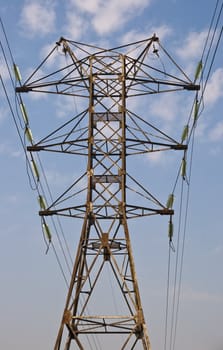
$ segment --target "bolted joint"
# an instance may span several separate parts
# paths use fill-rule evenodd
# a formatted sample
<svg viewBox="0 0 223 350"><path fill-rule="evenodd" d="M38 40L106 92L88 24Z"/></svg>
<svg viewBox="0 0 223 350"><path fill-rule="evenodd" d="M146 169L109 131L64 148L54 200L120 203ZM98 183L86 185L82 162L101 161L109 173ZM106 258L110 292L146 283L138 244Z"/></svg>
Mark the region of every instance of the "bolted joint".
<svg viewBox="0 0 223 350"><path fill-rule="evenodd" d="M157 214L164 215L174 215L174 210L173 209L166 208L156 211L159 213Z"/></svg>
<svg viewBox="0 0 223 350"><path fill-rule="evenodd" d="M144 334L143 329L143 325L141 324L137 324L134 330L135 335L137 339L142 339Z"/></svg>
<svg viewBox="0 0 223 350"><path fill-rule="evenodd" d="M66 324L70 324L70 323L72 319L72 315L70 310L65 310L64 312L63 319L63 323Z"/></svg>
<svg viewBox="0 0 223 350"><path fill-rule="evenodd" d="M154 32L153 38L152 36L152 41L156 42L159 41L159 36L158 38Z"/></svg>
<svg viewBox="0 0 223 350"><path fill-rule="evenodd" d="M184 144L176 144L178 145L173 145L171 148L174 150L187 150L188 148L188 146Z"/></svg>
<svg viewBox="0 0 223 350"><path fill-rule="evenodd" d="M32 88L30 88L26 86L19 86L21 87L16 87L15 91L19 93L32 91Z"/></svg>
<svg viewBox="0 0 223 350"><path fill-rule="evenodd" d="M110 252L108 248L109 247L104 247L103 251L104 257L104 261L110 261Z"/></svg>
<svg viewBox="0 0 223 350"><path fill-rule="evenodd" d="M137 338L142 339L144 335L143 326L144 321L143 312L141 308L138 311L136 319L136 326L134 330L134 332Z"/></svg>
<svg viewBox="0 0 223 350"><path fill-rule="evenodd" d="M42 210L40 211L39 212L39 216L48 216L56 214L58 212L55 210Z"/></svg>
<svg viewBox="0 0 223 350"><path fill-rule="evenodd" d="M189 85L184 85L184 89L186 90L193 91L199 91L200 89L200 85L194 84L187 84Z"/></svg>
<svg viewBox="0 0 223 350"><path fill-rule="evenodd" d="M45 149L44 148L43 146L32 145L34 146L27 146L27 151L32 152L37 152Z"/></svg>

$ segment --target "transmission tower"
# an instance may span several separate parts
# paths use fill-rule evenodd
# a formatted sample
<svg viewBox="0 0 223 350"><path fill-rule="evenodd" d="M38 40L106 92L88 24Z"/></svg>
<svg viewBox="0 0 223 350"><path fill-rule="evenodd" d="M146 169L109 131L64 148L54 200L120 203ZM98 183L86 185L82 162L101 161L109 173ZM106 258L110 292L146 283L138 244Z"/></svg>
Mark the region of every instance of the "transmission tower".
<svg viewBox="0 0 223 350"><path fill-rule="evenodd" d="M30 138L31 145L27 147L33 160L38 152L54 152L82 156L87 159L85 170L58 198L47 205L41 204L40 215L45 226L48 216L61 216L82 220L82 227L64 310L54 349L91 349L90 343L94 341L97 349L150 349L150 343L142 307L133 256L128 223L130 219L153 215L166 215L172 218L173 212L172 205L164 205L142 184L128 172L127 159L135 155L142 155L163 150L180 150L185 153L187 146L182 141L168 135L147 120L147 115L141 116L135 111L130 110L131 100L149 95L180 90L198 90L199 86L195 85L179 67L161 45L158 39L155 35L148 39L117 47L109 50L68 40L61 38L46 58L28 79L16 89L17 93L36 92L74 96L83 110L68 121L37 142ZM66 57L66 63L62 68L46 73L47 62L56 55ZM112 306L112 289L109 284L113 287L118 298L117 307ZM108 273L110 280L108 284Z"/></svg>

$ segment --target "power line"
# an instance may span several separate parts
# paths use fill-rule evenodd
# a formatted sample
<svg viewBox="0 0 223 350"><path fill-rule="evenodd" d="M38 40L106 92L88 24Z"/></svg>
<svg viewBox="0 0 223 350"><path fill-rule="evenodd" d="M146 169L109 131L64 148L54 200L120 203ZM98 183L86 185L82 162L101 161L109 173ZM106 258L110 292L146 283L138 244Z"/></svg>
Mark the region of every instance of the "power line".
<svg viewBox="0 0 223 350"><path fill-rule="evenodd" d="M37 181L32 170L29 158L26 150L26 146L25 137L23 138L20 131L21 127L24 131L26 128L26 126L23 127L21 122L20 115L18 108L18 104L24 105L22 99L20 95L15 94L15 103L16 113L13 110L13 106L11 102L4 82L1 75L0 77L3 88L13 119L26 159L27 169L27 173L30 183L31 188L37 191L39 195L42 193L46 199L46 194L43 186L40 180ZM43 230L44 240L48 247L51 243L52 249L54 254L61 273L68 289L69 284L60 258L55 245L50 237L50 243L48 243L45 238L45 233ZM54 219L51 218L56 235L66 264L71 277L71 268L67 257ZM0 45L8 72L11 80L13 90L14 92L16 86L13 80L12 75L4 49L2 42L0 40ZM72 259L68 244L64 234L63 228L60 221L57 216L57 221L64 240L65 247L67 251L70 262L72 265ZM53 201L52 195L41 160L38 155L38 161L40 165L43 176L51 201ZM14 66L14 59L9 44L4 26L2 21L0 18L2 28L7 44L8 49L10 53L10 57ZM97 337L93 337L93 341L96 349L102 348ZM87 335L87 341L90 349L93 349L92 343ZM32 186L30 175L31 175L36 187ZM16 114L20 122L19 126L16 119Z"/></svg>
<svg viewBox="0 0 223 350"><path fill-rule="evenodd" d="M177 254L175 268L174 289L173 296L173 300L170 331L170 349L174 350L176 345L177 329L179 315L180 303L180 299L182 280L183 267L185 244L187 226L189 203L190 187L192 167L193 154L195 137L195 130L197 123L196 123L202 112L197 110L197 115L192 126L190 134L188 138L188 147L191 142L190 169L189 167L188 185L184 218L183 229L183 236L182 241L181 254L179 251L179 244L177 244ZM200 82L201 83L204 78L205 73L208 61L213 45L216 35L222 12L223 6L223 2L217 14L219 2L218 0L216 3L208 32L205 43L200 62L205 61L202 71ZM199 108L204 99L204 95L213 67L216 56L219 46L222 35L223 27L221 27L214 50L209 67L207 69L207 74L205 78L205 82L201 84L202 88L200 94L195 97L194 103L191 110L190 117L191 118L193 111L199 102L198 108ZM217 17L213 32L211 38L208 49L207 47L214 23L216 17ZM166 334L167 330L167 326L166 324L165 333L165 345L167 336ZM167 289L167 293L169 290L169 278L168 276ZM179 235L181 230L179 226L178 233L178 243L179 241ZM179 172L174 186L174 190L179 176ZM181 222L181 218L179 218L179 225ZM177 279L178 273L179 268L179 276ZM205 54L206 49L207 51L206 57ZM180 265L178 269L178 261ZM166 308L168 311L168 303ZM180 254L180 260L179 259L179 252ZM167 315L166 318L167 321Z"/></svg>
<svg viewBox="0 0 223 350"><path fill-rule="evenodd" d="M186 231L186 224L188 212L189 198L189 187L191 175L191 167L190 172L188 183L188 191L186 207L184 230L184 234L182 252L180 263L180 274L178 291L177 298L177 309L176 316L173 316L175 309L173 305L172 315L171 332L170 348L175 346L176 334L176 328L178 316L179 306L179 302L181 285L183 264L184 248L185 237ZM203 88L201 94L200 101L203 101L204 94L212 69L221 38L223 28L221 28L220 35L219 33L217 44L215 48ZM166 349L167 343L167 325L169 305L168 306L169 301L170 265L170 245L169 247L168 273L167 288L167 299L166 314L165 337L165 344L164 348ZM222 8L221 7L215 28L205 61L204 69L205 70L217 30L217 26L219 22L221 14ZM215 12L216 14L219 1L217 2L214 13L212 19L204 49L202 55L202 59L203 59L211 31L212 26L214 22ZM48 184L45 172L40 160L38 156L38 159L41 169L51 201L52 201L52 195L50 190ZM16 120L15 124L23 146L32 176L33 174L26 152L25 142L22 139L21 135L17 121ZM178 263L176 261L173 304L175 305L175 293L176 283L178 268ZM65 261L69 270L69 264L64 251L63 245L59 237L58 241L64 255ZM12 105L6 92L6 97L14 120L15 114ZM6 35L3 25L2 20L1 23L11 57L13 62L14 62L13 58ZM191 131L191 137L192 141L188 140L188 146L190 142L194 143L194 138L195 122ZM180 172L179 170L177 177L174 187L174 192L179 178ZM35 182L37 186L37 190L39 193L39 181L36 181L35 177L33 177ZM1 81L5 92L6 90L4 83L1 76ZM193 145L192 148L190 164L192 165ZM69 251L68 246L65 239L65 245L67 250ZM8 63L6 58L6 64L8 68ZM9 67L8 69L11 77L11 73ZM174 319L176 324L173 327ZM173 328L175 326L174 335L173 332ZM178 261L178 255L176 260ZM43 189L41 186L42 191L43 193ZM55 231L57 232L56 226ZM62 265L58 262L61 267ZM69 256L71 260L71 256L69 255ZM62 229L62 226L59 227ZM11 80L13 82L12 77ZM181 210L180 213L181 216Z"/></svg>
<svg viewBox="0 0 223 350"><path fill-rule="evenodd" d="M44 188L41 182L37 180L34 173L26 150L26 146L25 139L22 135L20 131L21 125L22 127L21 120L19 114L18 108L18 104L24 105L21 96L16 94L15 104L16 112L14 112L13 105L10 100L5 83L4 82L2 76L0 76L1 82L6 99L12 116L21 145L25 156L27 167L27 173L30 183L31 188L37 191L39 196L41 193L45 194ZM12 77L12 74L5 50L2 41L0 41L0 47L2 51L6 67L11 81L13 91L15 94L15 89L16 85ZM59 244L65 260L67 267L71 275L71 270L65 252L64 248L54 221L52 220L57 237ZM2 19L0 17L0 22L9 53L12 64L15 65L14 60L5 29ZM52 244L54 253L60 269L64 278L66 285L68 280L65 277L65 273L62 267L62 263L60 261L59 256L56 252L56 248ZM40 165L43 172L45 182L50 195L52 199L52 197L45 174L42 167L40 159L39 160ZM62 234L64 238L66 248L68 252L70 260L72 260L67 242L63 232L61 229ZM35 187L32 186L30 177L31 175ZM18 124L16 116L20 119L20 125ZM23 126L23 132L26 128L26 126ZM58 224L62 230L62 227L60 223ZM39 185L41 190L39 190Z"/></svg>

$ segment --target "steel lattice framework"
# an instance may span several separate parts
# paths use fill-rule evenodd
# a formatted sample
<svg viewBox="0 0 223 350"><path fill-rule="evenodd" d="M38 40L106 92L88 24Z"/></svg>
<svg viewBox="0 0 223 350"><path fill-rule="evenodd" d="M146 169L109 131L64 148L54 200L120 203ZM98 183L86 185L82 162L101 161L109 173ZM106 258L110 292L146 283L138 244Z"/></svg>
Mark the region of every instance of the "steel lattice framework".
<svg viewBox="0 0 223 350"><path fill-rule="evenodd" d="M33 154L44 151L64 153L87 157L86 171L50 205L39 212L44 221L49 216L56 215L82 219L83 223L64 311L54 349L89 349L89 342L95 334L107 350L112 343L112 349L150 349L150 343L142 308L133 257L128 226L128 219L159 214L173 216L173 209L163 204L132 176L128 172L126 165L127 157L162 150L186 150L187 146L164 133L147 121L147 117L140 116L128 108L128 101L139 96L182 90L198 90L199 86L195 85L175 63L161 45L155 34L149 39L114 48L109 50L60 38L55 47L24 84L17 88L17 92L37 92L75 96L83 101L83 111L37 142L30 145L27 150ZM66 65L52 73L40 75L51 56L56 54L60 50L69 61ZM105 279L108 269L120 297L118 309L114 310L110 305L109 292L106 288ZM149 62L150 55L162 55L165 59L166 70L152 66ZM128 200L128 192L132 191L140 196L140 204L132 203ZM84 179L86 186L80 191L80 185ZM167 68L176 75L166 73Z"/></svg>

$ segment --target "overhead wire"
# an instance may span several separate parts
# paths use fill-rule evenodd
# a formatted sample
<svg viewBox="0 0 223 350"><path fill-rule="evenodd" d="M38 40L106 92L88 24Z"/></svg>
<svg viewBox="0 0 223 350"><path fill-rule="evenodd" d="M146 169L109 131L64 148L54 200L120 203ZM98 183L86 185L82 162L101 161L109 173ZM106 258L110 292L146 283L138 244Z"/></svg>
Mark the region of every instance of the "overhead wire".
<svg viewBox="0 0 223 350"><path fill-rule="evenodd" d="M170 276L171 258L171 247L169 244L168 252L168 256L167 273L167 283L166 300L165 317L165 323L164 328L165 326L164 335L164 350L167 350L167 342L168 330L168 326L169 308L169 300L170 282Z"/></svg>
<svg viewBox="0 0 223 350"><path fill-rule="evenodd" d="M32 170L30 160L27 153L25 140L22 136L20 131L21 123L21 119L19 119L20 125L18 124L17 120L19 117L18 109L17 108L17 104L22 101L21 96L16 95L15 99L16 111L15 113L8 94L6 86L3 80L2 76L0 76L1 82L6 99L17 131L22 148L24 152L27 166L27 172L31 187L31 188L36 190L40 196L39 185L42 193L45 194L45 191L40 181L37 182ZM16 88L15 82L12 77L12 75L6 52L5 53L4 45L0 39L0 46L4 59L5 64L9 75L12 86L13 91L15 92L15 86ZM0 18L1 27L3 32L10 58L13 66L15 63L9 43L4 25L2 19ZM67 278L64 276L66 275L63 268L57 252L55 247L51 242L56 259L58 263L66 284L67 284ZM54 223L54 226L60 246L64 256L68 269L71 275L71 270L68 263L58 232ZM32 186L31 181L31 176L32 176L33 183L35 183L35 187ZM45 176L44 176L47 187L48 188L47 180ZM50 197L51 195L50 191L49 189ZM67 247L68 249L68 244ZM72 261L71 257L70 258Z"/></svg>
<svg viewBox="0 0 223 350"><path fill-rule="evenodd" d="M217 0L211 20L206 38L202 52L201 57L197 66L201 65L200 75L198 84L201 86L200 92L197 92L193 103L191 109L187 123L188 126L193 116L194 120L193 119L192 125L188 139L188 144L192 135L193 129L196 125L198 119L202 113L204 106L204 95L210 75L212 67L212 64L210 64L209 73L205 76L206 68L213 44L216 39L216 35L218 28L219 23L223 8L223 2L221 5L218 15L217 15L217 11L219 3L219 0ZM215 49L217 53L222 34L222 28L221 28ZM214 61L216 53L212 57L212 61ZM216 23L214 25L216 14L217 16ZM204 82L205 77L207 81ZM214 30L212 27L214 26ZM208 46L209 43L209 48Z"/></svg>
<svg viewBox="0 0 223 350"><path fill-rule="evenodd" d="M170 349L175 348L177 324L179 309L180 292L182 279L183 262L184 254L184 250L186 231L188 211L189 201L189 185L187 193L185 219L183 231L183 245L181 249L180 266L179 287L178 285L177 300L176 314L174 317L172 316L171 330L171 334ZM218 36L217 43L215 46L215 49L211 59L211 62L208 68L208 72L204 83L202 87L200 101L204 102L203 101L204 95L207 85L213 66L220 42L222 35L223 27L222 27ZM22 145L27 160L30 168L30 162L27 156L24 140L22 138L12 105L9 98L2 76L0 76L1 81L6 98L8 102L11 113ZM217 30L217 28L221 15L223 4L222 4L215 27L206 57L204 66L204 70L205 70ZM193 153L193 149L195 133L195 126L192 126L193 132L191 130L191 139L189 139L188 144L191 142L192 146L189 175L188 180L188 184L190 185L192 164ZM202 55L202 59L204 58L205 52L211 31L211 28L214 22L214 17L216 14L219 1L217 1L213 17L212 19L204 49ZM168 292L167 294L169 299L169 285L170 259L169 257L168 266L168 287L167 285ZM175 273L175 282L177 274L178 264L176 264ZM177 182L179 178L180 170L178 173L177 179L175 183L174 188L175 189ZM167 303L167 312L170 306ZM165 333L165 345L167 335ZM42 167L41 169L44 175L44 170ZM173 313L176 311L174 306ZM0 25L3 25L2 20ZM9 46L10 54L11 52L10 48ZM202 75L203 78L203 72ZM176 284L176 282L173 283ZM175 294L174 297L175 300ZM168 312L165 313L168 314ZM167 321L167 315L166 318ZM165 347L166 350L166 344Z"/></svg>
<svg viewBox="0 0 223 350"><path fill-rule="evenodd" d="M8 95L6 87L1 75L0 74L0 78L4 93L14 122L19 138L24 152L26 158L27 166L28 166L30 171L33 176L33 180L35 181L34 175L33 174L31 168L30 162L27 155L26 150L23 139L20 132L19 126L18 126L14 111ZM52 243L54 254L55 252L57 262L58 262L61 272L64 278L66 284L67 284L67 280L65 276L64 270L63 270L61 262L60 262L58 254L57 255L55 247ZM36 187L37 189L37 186Z"/></svg>
<svg viewBox="0 0 223 350"><path fill-rule="evenodd" d="M208 50L208 52L207 52L204 64L204 68L205 70L211 50L213 43L214 43L215 35L217 31L223 8L223 2L222 4L217 17L215 26L214 26L214 30L212 34ZM216 16L219 3L219 0L217 0L216 3L214 11L212 16L211 21L208 32L201 57L202 62L204 58L204 57L212 30L212 26L214 25L214 22Z"/></svg>
<svg viewBox="0 0 223 350"><path fill-rule="evenodd" d="M179 310L180 300L182 281L183 268L184 258L185 246L187 229L188 219L189 204L190 194L190 186L192 174L193 157L194 149L195 133L195 129L194 131L192 141L190 160L189 175L188 174L189 182L189 186L187 187L186 198L185 209L184 220L182 229L183 233L182 242L182 246L180 258L179 277L177 296L177 299L175 317L174 314L172 318L171 331L171 336L170 349L174 350L175 349L176 341L177 328L178 322ZM177 270L176 272L176 277L177 275ZM173 312L175 311L173 308Z"/></svg>
<svg viewBox="0 0 223 350"><path fill-rule="evenodd" d="M179 304L180 292L182 276L183 263L184 251L185 238L187 219L189 200L189 186L187 195L186 206L185 221L184 226L183 245L181 259L180 263L180 267L179 286L177 298L177 305L176 318L174 328L173 342L170 344L170 348L175 348L176 338L176 334L177 322L179 310ZM222 28L221 28L215 48L211 61L206 78L206 80L204 84L201 92L201 96L200 100L203 100L204 94L212 69L216 55L218 49L222 34ZM220 18L223 6L223 4L222 4L220 9L215 27L211 40L208 51L205 61L205 64L203 69L205 69L211 49L212 46L214 41L215 35ZM214 21L214 17L216 13L217 6L219 2L220 1L217 1L213 16L211 21L211 25L209 29L207 37L201 59L203 59L205 50L209 39L209 36L211 32L211 27ZM190 172L191 172L192 166L192 160L194 140L195 133L195 129L193 128L191 133L192 137L192 146L190 166ZM205 73L202 73L202 78L204 74ZM191 177L191 173L190 173L189 177ZM199 115L200 117L201 113L201 111Z"/></svg>
<svg viewBox="0 0 223 350"><path fill-rule="evenodd" d="M39 180L40 179L36 180L31 168L31 166L26 149L26 143L21 134L20 128L24 130L27 127L22 125L19 112L17 107L19 103L19 99L22 103L22 96L16 94L15 97L16 113L14 111L9 96L8 96L6 87L2 78L2 76L0 76L3 88L14 122L16 126L17 133L19 134L19 138L26 158L27 168L27 172L30 183L31 188L37 190L38 194L42 194L46 197L45 189L44 188ZM66 285L68 289L69 287L68 280L65 273L61 259L54 244L50 238L50 243L52 247L55 256ZM62 244L55 221L51 217L58 241L68 269L71 276L71 269ZM43 177L51 202L53 202L52 194L50 189L46 175L41 161L38 154L37 156L39 165L40 165ZM8 62L8 60L5 54L4 48L0 40L1 47L5 61L6 66L9 73L12 85L13 90L14 92L16 86L14 80L13 82L11 71ZM61 223L57 216L57 222L59 226L61 232L64 239L65 246L69 256L70 264L72 264L72 259L67 241L66 240ZM14 65L14 59L9 44L4 26L1 19L1 24L3 32L4 33L8 48L10 52L10 57ZM96 350L97 349L101 349L101 345L96 337L92 339ZM89 345L90 349L94 349L88 336L87 335L87 341ZM35 186L32 185L30 176L32 176ZM16 114L21 124L18 124L16 118ZM48 251L49 246L48 244L47 251ZM75 105L76 107L76 100ZM45 218L44 221L45 224Z"/></svg>
<svg viewBox="0 0 223 350"><path fill-rule="evenodd" d="M188 138L187 145L191 144L191 148L188 177L188 183L185 203L184 222L182 222L182 208L180 210L177 244L177 252L174 275L174 285L172 307L171 313L170 336L169 350L174 350L176 345L176 339L180 305L180 297L182 285L183 261L184 263L185 244L187 227L189 206L190 188L192 169L194 146L195 139L196 119L192 126L191 132ZM205 82L203 84L204 75L207 64L215 38L222 12L223 6L223 2L217 15L217 9L220 1L217 1L211 21L204 47L201 58L202 61L205 56L205 63L203 67L200 81L200 85L202 82L202 88L199 98L199 108L202 100L204 104L203 98L213 66L219 46L223 31L223 27L221 27L211 59L207 74L205 78ZM166 317L164 341L164 350L167 346L167 338L168 320L169 300L167 297L166 303ZM170 280L169 271L170 257L168 257L168 269L167 292L167 296L169 295L169 286ZM208 50L207 47L212 30L212 28L216 15L217 17L215 27L213 31ZM196 95L194 103L191 110L190 119L193 111L196 106L198 95ZM183 234L180 253L179 248L180 232L182 229ZM174 186L174 191L178 181L179 175L179 171ZM199 118L202 112L203 111L199 111ZM183 195L181 195L181 201L183 199ZM205 55L205 51L207 50L206 58ZM180 206L182 206L181 202Z"/></svg>
<svg viewBox="0 0 223 350"><path fill-rule="evenodd" d="M176 309L175 303L178 284L177 286L178 280L178 267L179 259L180 249L183 250L183 246L182 249L180 245L181 243L181 236L182 228L181 230L182 224L183 212L183 208L184 188L184 181L182 177L181 184L180 196L179 205L179 213L178 224L177 233L176 254L175 262L174 275L173 287L172 306L171 314L170 331L170 350L171 348L172 341L173 335L173 326L175 319L175 307Z"/></svg>
<svg viewBox="0 0 223 350"><path fill-rule="evenodd" d="M216 56L219 46L222 36L223 32L223 26L222 26L217 40L217 44L216 44L215 48L211 61L208 71L206 79L204 83L204 86L201 93L201 101L203 101L205 92L206 91L208 80L209 82L210 75L212 71L213 66ZM201 113L200 113L198 117L200 117Z"/></svg>
<svg viewBox="0 0 223 350"><path fill-rule="evenodd" d="M172 308L170 309L170 305L169 307L171 296L170 292L171 264L171 253L173 250L171 244L169 244L168 253L167 285L166 298L165 320L164 341L164 350L168 349L168 339L167 339L169 327L170 329L170 340L169 340L171 343L172 333L172 324L174 319L175 301L176 296L178 268L179 254L181 248L180 246L181 234L181 230L183 214L183 205L184 191L185 181L182 176L181 179L181 186L179 204L178 213L179 211L178 223L177 234L177 238L176 249L174 249L174 253L176 251L175 265L174 278L173 292L172 303ZM177 183L174 184L173 195L175 192ZM171 311L171 315L169 315L169 310L171 310ZM170 325L169 324L169 318L171 318ZM177 181L178 183L179 175L178 177Z"/></svg>
<svg viewBox="0 0 223 350"><path fill-rule="evenodd" d="M200 62L204 61L204 65L202 62L202 69L199 84L200 82L201 88L200 93L198 93L194 102L190 116L191 117L193 111L196 107L196 101L198 104L197 117L192 127L196 127L196 122L202 113L204 106L204 96L213 66L222 36L223 28L222 25L217 39L216 38L217 33L220 20L222 15L223 7L223 1L220 7L218 14L217 11L219 3L219 0L217 0L211 20L209 28L202 53L201 55ZM211 50L214 44L215 40L216 40L215 48L212 56L210 59L210 64L206 75L206 68L208 64L209 57L211 54ZM215 18L217 16L216 22L214 26ZM201 111L200 108L201 104L202 106ZM204 55L207 50L206 56ZM209 47L207 46L209 42ZM191 132L192 134L192 129Z"/></svg>

